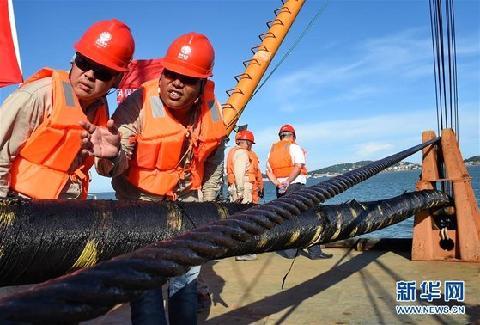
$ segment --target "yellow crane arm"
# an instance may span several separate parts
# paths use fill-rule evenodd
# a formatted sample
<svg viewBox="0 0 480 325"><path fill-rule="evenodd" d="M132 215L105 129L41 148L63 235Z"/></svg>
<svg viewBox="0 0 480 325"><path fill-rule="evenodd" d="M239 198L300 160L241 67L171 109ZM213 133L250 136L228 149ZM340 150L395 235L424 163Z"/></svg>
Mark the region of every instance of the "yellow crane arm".
<svg viewBox="0 0 480 325"><path fill-rule="evenodd" d="M232 131L247 103L250 99L255 89L258 85L261 79L284 39L305 1L303 0L289 0L284 2L282 7L275 10L275 19L266 23L270 30L258 36L263 42L252 49L253 55L252 59L243 62L246 68L245 72L235 77L237 84L234 88L227 91L228 97L227 102L222 105L224 122L227 127L228 135Z"/></svg>

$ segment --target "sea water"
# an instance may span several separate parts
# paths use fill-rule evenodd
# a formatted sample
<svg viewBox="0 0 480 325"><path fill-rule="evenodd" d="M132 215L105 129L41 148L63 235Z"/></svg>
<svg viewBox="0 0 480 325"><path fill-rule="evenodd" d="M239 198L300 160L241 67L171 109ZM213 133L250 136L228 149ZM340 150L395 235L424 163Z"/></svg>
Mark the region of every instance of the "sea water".
<svg viewBox="0 0 480 325"><path fill-rule="evenodd" d="M324 204L339 204L354 199L358 201L368 201L392 198L405 192L410 192L415 190L415 185L420 175L420 170L412 170L408 171L383 172L363 182L325 202ZM413 216L402 222L368 234L371 237L396 238L405 238L412 237L413 223ZM468 169L469 173L472 178L472 185L478 204L480 201L480 166L470 166ZM265 196L260 203L265 203L275 198L275 186L270 182L265 182ZM114 193L95 193L94 196L98 199L115 199ZM328 179L327 177L315 178L309 178L307 182L307 187Z"/></svg>

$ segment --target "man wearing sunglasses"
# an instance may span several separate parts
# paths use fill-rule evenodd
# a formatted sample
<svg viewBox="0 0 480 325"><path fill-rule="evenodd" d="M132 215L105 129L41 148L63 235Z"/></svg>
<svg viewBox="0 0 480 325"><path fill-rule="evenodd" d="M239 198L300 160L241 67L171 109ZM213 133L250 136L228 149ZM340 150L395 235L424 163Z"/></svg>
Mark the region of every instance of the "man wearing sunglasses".
<svg viewBox="0 0 480 325"><path fill-rule="evenodd" d="M221 113L221 107L214 95L214 83L208 79L212 74L214 59L214 50L209 40L202 34L190 33L181 36L172 43L162 61L164 68L159 78L144 83L142 87L128 97L119 106L112 117L119 129L121 136L121 149L116 152L108 152L109 159L100 159L97 163L97 169L100 174L113 177L112 184L118 199L137 199L154 201L169 200L179 200L188 202L214 200L222 184L224 141L226 134L226 130ZM197 290L197 278L201 267L193 267L185 275L170 279L168 290L169 312L169 324L196 324ZM147 291L139 298L131 302L133 324L166 324L166 320L161 289ZM101 151L98 141L103 139L97 133L98 128L93 126L89 130L93 151Z"/></svg>
<svg viewBox="0 0 480 325"><path fill-rule="evenodd" d="M12 94L5 100L0 110L0 197L19 196L38 199L75 198L87 198L89 178L88 171L93 164L93 157L87 157L88 149L82 149L82 125L89 123L106 126L106 130L114 133L113 121L108 120L108 109L105 95L121 78L122 72L126 71L134 51L134 41L129 27L115 19L95 23L85 33L75 45L76 53L69 72L44 68L29 78Z"/></svg>

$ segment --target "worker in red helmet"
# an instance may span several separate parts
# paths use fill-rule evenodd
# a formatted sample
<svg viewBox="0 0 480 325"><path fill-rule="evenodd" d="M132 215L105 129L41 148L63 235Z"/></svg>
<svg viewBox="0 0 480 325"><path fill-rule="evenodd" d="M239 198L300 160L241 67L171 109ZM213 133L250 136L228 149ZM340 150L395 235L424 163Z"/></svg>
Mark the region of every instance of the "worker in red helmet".
<svg viewBox="0 0 480 325"><path fill-rule="evenodd" d="M259 161L258 157L252 149L254 143L254 136L252 132L245 129L238 132L235 137L235 141L236 145L227 154L226 166L229 197L231 202L247 204L252 203L258 204L259 198L263 197L263 181L261 172L259 166ZM249 261L258 259L256 254L248 254L235 257L236 261Z"/></svg>
<svg viewBox="0 0 480 325"><path fill-rule="evenodd" d="M297 144L295 142L296 137L295 130L292 125L286 124L280 128L278 133L280 140L272 145L267 162L267 175L276 187L276 192L277 198L282 196L288 191L289 193L297 190L303 187L306 183L307 179L306 177L307 173L306 166L305 151Z"/></svg>
<svg viewBox="0 0 480 325"><path fill-rule="evenodd" d="M164 68L159 77L145 83L121 103L112 117L119 129L121 136L121 144L117 151L111 152L105 151L103 156L93 153L100 158L97 163L98 173L112 177L112 184L118 199L136 199L153 201L176 200L189 202L215 200L221 187L223 175L224 142L227 132L223 121L221 107L214 95L214 84L210 79L214 62L214 49L205 34L189 33L179 37L170 45L162 62ZM169 324L196 324L197 288L196 282L200 267L193 267L184 275L170 279L168 290L169 312ZM139 298L131 301L132 317L132 324L166 324L161 288L147 291ZM93 126L90 130L90 140L94 151L100 152L97 131Z"/></svg>
<svg viewBox="0 0 480 325"><path fill-rule="evenodd" d="M105 126L113 131L113 121L108 121L108 109L105 95L120 79L131 60L134 50L134 41L129 27L116 19L94 23L74 45L76 52L69 72L44 68L29 78L13 93L7 98L0 109L0 197L15 196L38 199L75 198L87 198L89 176L88 171L93 164L93 158L85 155L87 151L82 151L81 133L83 132L81 124L88 123Z"/></svg>
<svg viewBox="0 0 480 325"><path fill-rule="evenodd" d="M284 124L280 129L278 133L279 141L272 145L267 161L267 168L266 172L268 177L276 187L276 194L277 198L296 191L304 187L307 181L306 156L306 151L296 143L296 133L294 127L288 124ZM307 249L307 256L311 259L329 258L333 256L326 254L322 252L318 244ZM295 249L279 250L279 254L287 258L292 259L298 254L299 250Z"/></svg>
<svg viewBox="0 0 480 325"><path fill-rule="evenodd" d="M252 149L254 143L254 136L252 132L248 130L241 130L236 134L235 139L236 146L231 149L227 156L227 178L229 189L230 201L244 204L253 203L257 204L263 191L263 182L262 175L260 170L258 157Z"/></svg>

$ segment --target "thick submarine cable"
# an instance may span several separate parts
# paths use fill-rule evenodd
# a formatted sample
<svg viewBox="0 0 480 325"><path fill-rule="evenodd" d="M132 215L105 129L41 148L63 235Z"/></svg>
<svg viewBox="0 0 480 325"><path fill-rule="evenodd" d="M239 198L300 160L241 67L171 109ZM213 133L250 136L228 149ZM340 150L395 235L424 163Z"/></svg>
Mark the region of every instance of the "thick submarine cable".
<svg viewBox="0 0 480 325"><path fill-rule="evenodd" d="M128 301L139 295L144 290L157 287L166 282L167 278L185 273L190 266L200 265L208 261L238 254L245 254L251 251L242 251L237 248L242 243L248 243L253 237L261 235L285 221L296 217L329 198L374 175L421 149L439 140L438 138L432 140L405 150L311 187L305 188L261 206L256 206L240 213L236 213L229 218L206 225L167 241L163 241L99 264L41 284L28 291L19 293L0 300L0 320L42 322L74 322L93 318L105 313L116 304Z"/></svg>
<svg viewBox="0 0 480 325"><path fill-rule="evenodd" d="M420 210L443 207L452 204L450 197L443 192L430 190L416 192L405 193L390 199L365 202L358 202L354 200L338 205L320 205L316 208L308 210L297 217L291 218L282 224L271 229L259 236L254 237L246 242L240 244L237 250L260 253L288 248L295 248L306 247L313 244L323 244L350 238L368 233L401 222ZM239 255L235 252L232 256Z"/></svg>
<svg viewBox="0 0 480 325"><path fill-rule="evenodd" d="M418 192L406 193L391 199L371 202L356 202L355 200L339 205L318 206L315 210L311 209L304 213L299 217L294 217L288 220L280 226L274 228L261 235L232 247L228 255L221 258L248 252L260 253L284 248L301 247L315 243L324 243L352 237L383 228L389 225L403 221L414 213L429 208L438 208L450 204L450 198L443 192L428 190ZM37 305L36 303L26 317L23 313L20 318L15 320L30 321L38 317ZM124 273L122 277L117 277L116 281L122 281L122 286L130 286L132 283L128 273ZM80 291L75 293L88 299L96 296L91 293L85 293L88 289L83 290L76 288ZM2 305L5 300L16 300L16 295L0 300L0 311L4 312ZM54 281L45 283L53 285L48 294L56 295ZM201 231L198 237L205 235L210 236L215 229L209 228L210 232ZM88 280L84 279L70 284L83 286ZM41 321L52 322L54 318L48 316ZM111 282L116 276L115 272L109 278ZM58 308L58 306L46 306L42 308ZM61 320L65 320L60 313ZM99 299L104 296L100 293ZM109 284L108 277L105 281ZM36 315L31 315L32 311Z"/></svg>
<svg viewBox="0 0 480 325"><path fill-rule="evenodd" d="M98 263L132 251L158 241L164 240L194 228L198 225L225 218L234 213L247 209L249 205L231 203L199 202L177 202L165 201L161 202L139 201L95 200L42 200L0 199L0 286L27 284L42 282L85 267L90 267Z"/></svg>
<svg viewBox="0 0 480 325"><path fill-rule="evenodd" d="M169 202L159 203L140 201L111 201L107 200L83 201L70 200L62 202L57 200L36 200L30 201L0 200L0 285L36 283L57 277L80 268L93 266L97 263L171 237L175 234L193 229L190 218L184 216L193 216L196 224L203 224L219 218L224 219L229 215L246 209L241 205L230 204ZM342 175L317 185L321 191L333 195L340 193L333 191L331 184L344 183L343 191L354 185L348 184L348 179ZM330 190L321 189L321 184L330 184ZM355 174L362 175L366 172L359 169ZM313 194L305 193L301 195L314 198ZM292 194L291 198L296 198L299 194Z"/></svg>

